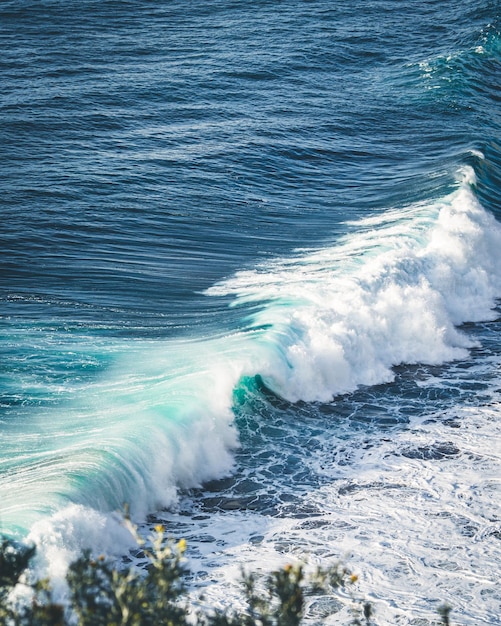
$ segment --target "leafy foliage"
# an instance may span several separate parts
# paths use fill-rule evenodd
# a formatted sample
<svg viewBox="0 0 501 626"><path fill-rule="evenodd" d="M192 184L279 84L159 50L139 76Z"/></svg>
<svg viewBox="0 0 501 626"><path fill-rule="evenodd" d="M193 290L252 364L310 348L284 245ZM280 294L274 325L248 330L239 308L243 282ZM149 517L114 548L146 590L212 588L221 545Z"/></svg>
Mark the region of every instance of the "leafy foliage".
<svg viewBox="0 0 501 626"><path fill-rule="evenodd" d="M73 611L78 617L78 626L156 626L160 624L167 626L181 626L186 624L187 607L179 601L185 592L184 577L186 571L181 561L185 546L184 542L179 542L175 548L163 543L163 529L157 526L155 535L152 539L153 549L144 551L150 562L145 577L131 568L123 570L113 567L111 563L103 557L94 560L89 552L85 552L79 559L70 566L67 578L71 594Z"/></svg>
<svg viewBox="0 0 501 626"><path fill-rule="evenodd" d="M28 566L30 560L35 552L35 548L19 545L12 541L3 538L0 542L0 595L4 595L14 586L18 583L22 574Z"/></svg>

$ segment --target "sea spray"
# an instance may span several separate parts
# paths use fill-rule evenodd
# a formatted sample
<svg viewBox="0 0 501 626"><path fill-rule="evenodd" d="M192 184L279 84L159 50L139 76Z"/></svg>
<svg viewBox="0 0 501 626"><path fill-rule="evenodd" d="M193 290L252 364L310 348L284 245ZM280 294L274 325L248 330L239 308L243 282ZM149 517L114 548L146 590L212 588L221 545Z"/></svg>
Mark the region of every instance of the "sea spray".
<svg viewBox="0 0 501 626"><path fill-rule="evenodd" d="M491 319L496 296L501 295L501 226L480 206L472 188L474 176L470 167L462 171L459 188L445 198L392 211L358 222L356 231L344 237L332 247L265 264L254 270L244 271L208 290L209 295L234 295L234 304L259 303L249 322L249 328L267 328L265 341L269 344L271 368L259 371L266 385L279 395L291 401L329 401L336 395L352 391L359 386L390 382L393 378L392 367L402 363L437 364L462 357L475 344L456 327L464 322Z"/></svg>
<svg viewBox="0 0 501 626"><path fill-rule="evenodd" d="M40 439L41 449L34 459L25 460L15 448L11 449L11 464L15 465L17 451L18 468L3 476L0 485L2 497L2 523L6 531L19 526L18 534L28 529L39 517L54 514L70 502L105 512L112 512L128 504L134 518L142 518L150 511L175 504L177 487L196 487L206 480L227 474L234 463L231 451L238 445L231 408L233 391L240 374L232 363L226 364L226 355L209 341L195 344L180 341L134 351L134 358L124 355L110 372L86 390L86 395L70 405L56 408L38 423L44 434Z"/></svg>

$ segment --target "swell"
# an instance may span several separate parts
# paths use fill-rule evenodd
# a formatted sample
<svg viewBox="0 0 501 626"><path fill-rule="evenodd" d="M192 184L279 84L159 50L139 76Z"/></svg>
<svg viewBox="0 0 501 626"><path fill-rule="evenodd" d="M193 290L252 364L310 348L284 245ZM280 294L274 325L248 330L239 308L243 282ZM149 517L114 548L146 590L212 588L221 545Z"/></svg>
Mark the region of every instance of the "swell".
<svg viewBox="0 0 501 626"><path fill-rule="evenodd" d="M209 289L206 295L232 297L234 306L241 309L240 330L231 335L156 342L125 343L114 350L114 366L96 382L88 381L75 389L73 401L30 414L28 423L16 421L4 425L1 491L3 530L23 536L31 530L30 537L40 545L49 562L53 549L68 555L96 541L96 528L109 529L101 537L112 537L110 514L129 502L134 517L143 518L148 512L176 504L177 490L196 486L232 471L232 451L239 445L232 408L235 396L250 378L259 377L271 391L290 401L327 401L361 386L381 384L393 380L393 367L401 363L436 363L463 358L474 343L458 326L467 321L492 319L495 300L501 293L501 227L476 199L473 171L465 168L453 192L438 200L415 204L347 225L348 234L322 249L302 253L241 272ZM103 549L113 548L112 539Z"/></svg>
<svg viewBox="0 0 501 626"><path fill-rule="evenodd" d="M129 502L136 517L176 502L177 488L190 487L232 471L232 450L239 444L232 413L233 395L245 386L246 377L258 377L275 393L291 401L327 401L362 386L392 381L394 367L401 363L437 363L462 358L474 343L459 326L464 322L491 318L496 297L500 297L500 227L491 214L499 214L501 185L497 81L499 66L499 30L491 24L473 46L469 41L465 55L442 57L423 66L415 102L402 101L382 131L394 140L386 146L387 157L375 163L385 145L379 135L368 152L353 151L351 133L330 152L317 151L306 144L298 150L297 138L306 128L290 127L295 151L275 149L262 178L268 185L270 173L284 181L284 163L290 163L291 187L296 197L304 186L305 162L323 163L329 161L344 174L338 182L350 189L368 178L376 191L363 206L399 205L400 197L429 198L430 175L430 147L437 148L442 166L458 162L457 145L471 147L467 158L477 174L465 169L450 194L434 200L425 200L346 225L348 234L325 246L241 272L207 290L207 295L232 299L235 333L188 340L157 341L108 346L91 336L95 352L88 359L97 370L107 350L115 365L102 374L99 381L81 383L66 403L65 391L52 386L49 391L63 400L58 407L47 406L18 424L7 424L2 434L3 453L0 492L3 530L30 536L43 546L113 546L117 534L108 514ZM178 277L185 264L188 243L197 276L220 273L206 268L221 257L221 247L209 260L202 246L220 214L202 216L208 225L180 238L187 221L180 217L171 259L172 279L179 280L180 324L184 323L187 287ZM80 233L76 241L96 245L76 267L76 276L88 271L87 261L95 267L94 285L120 261L120 271L140 267L143 254L131 255L129 236L116 242L112 256L101 252L115 234L111 219L104 234L101 222L92 230ZM243 217L239 222L246 235L233 241L229 234L222 239L225 248L257 247L262 219L249 227ZM368 135L389 105L389 96L374 110L372 91L366 115L357 128ZM154 287L165 267L151 259L135 284ZM290 202L283 202L283 213L270 220L269 242L276 246L276 230L290 220ZM444 141L444 132L433 113L447 112L455 122L452 141ZM319 230L328 232L331 183L322 189L325 208ZM101 299L116 318L117 291ZM421 151L421 169L411 193L407 187ZM419 146L407 126L412 128L429 133ZM263 154L255 152L246 167L254 173ZM60 337L54 337L54 361L60 362ZM150 242L158 224L153 219L144 239ZM39 278L61 277L56 266ZM31 261L17 245L22 267ZM397 120L403 128L400 135L391 134ZM429 95L428 106L423 108L423 84ZM122 294L124 308L137 308ZM19 244L20 223L11 236ZM135 235L135 218L131 213L130 232ZM242 216L249 213L248 203L241 203ZM86 193L97 179L90 180L83 187ZM223 232L232 233L232 217ZM5 271L17 270L10 259ZM130 179L121 180L127 188L130 196ZM265 74L249 78L265 82ZM469 122L458 122L457 111ZM172 292L164 302L172 307ZM227 193L234 207L233 188ZM349 162L344 171L341 153ZM183 241L183 253L174 248ZM227 167L218 166L226 178ZM198 311L201 298L192 305ZM395 165L389 178L389 164Z"/></svg>

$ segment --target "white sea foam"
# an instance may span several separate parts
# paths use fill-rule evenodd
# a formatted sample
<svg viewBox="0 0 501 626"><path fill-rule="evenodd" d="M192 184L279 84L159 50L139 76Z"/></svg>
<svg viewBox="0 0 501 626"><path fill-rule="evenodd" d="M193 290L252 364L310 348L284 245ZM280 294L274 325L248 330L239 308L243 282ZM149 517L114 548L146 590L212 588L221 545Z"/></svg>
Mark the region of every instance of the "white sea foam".
<svg viewBox="0 0 501 626"><path fill-rule="evenodd" d="M38 573L50 577L56 600L64 600L67 591L65 581L68 565L77 559L82 550L89 549L95 554L119 555L124 554L136 545L135 539L123 523L119 515L102 513L91 508L80 505L69 505L50 517L41 519L34 524L27 538L28 542L33 544L37 547L36 558L34 566Z"/></svg>
<svg viewBox="0 0 501 626"><path fill-rule="evenodd" d="M272 390L291 401L329 401L337 394L353 391L359 386L388 382L393 379L392 367L401 363L422 363L435 364L463 357L473 344L457 327L464 322L491 318L496 296L501 295L501 227L479 204L471 188L473 172L465 168L459 189L447 197L433 203L415 205L358 222L356 231L340 240L335 246L264 265L254 270L240 272L228 280L209 289L211 295L234 295L236 305L251 302L263 303L250 322L251 328L268 328L265 340L269 347L268 358L259 372Z"/></svg>
<svg viewBox="0 0 501 626"><path fill-rule="evenodd" d="M499 506L501 457L499 444L501 435L498 402L490 402L484 407L465 406L412 419L412 427L372 435L368 446L366 433L352 434L349 440L328 428L313 460L319 474L329 479L315 489L297 484L297 509L317 511L312 517L279 515L273 517L249 511L219 512L193 519L187 529L186 518L165 512L164 518L167 525L181 522L182 534L194 548L188 552L198 590L202 589L207 603L210 607L238 606L242 601L239 581L241 568L266 573L291 561L326 565L342 560L361 577L354 595L370 600L375 608L377 623L383 625L395 624L436 623L439 604L446 603L453 607L453 622L472 626L497 623L500 597L496 576L501 555ZM317 599L307 597L307 623L339 624L349 622L351 601L341 594L339 604L326 598L325 607L339 610L327 620L315 615ZM196 544L197 537L207 537L200 544ZM451 418L457 426L450 428Z"/></svg>

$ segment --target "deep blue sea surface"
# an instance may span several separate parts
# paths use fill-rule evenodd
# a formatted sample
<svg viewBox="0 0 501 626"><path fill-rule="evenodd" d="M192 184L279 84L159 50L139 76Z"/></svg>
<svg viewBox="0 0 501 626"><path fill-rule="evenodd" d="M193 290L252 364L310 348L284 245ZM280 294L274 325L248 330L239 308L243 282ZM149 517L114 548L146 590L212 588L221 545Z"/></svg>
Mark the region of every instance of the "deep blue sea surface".
<svg viewBox="0 0 501 626"><path fill-rule="evenodd" d="M449 602L460 625L500 624L501 502L501 318L501 5L494 0L352 0L160 1L136 0L2 0L0 11L0 531L38 544L39 567L57 578L82 547L126 553L129 542L114 513L126 503L142 528L161 519L175 537L187 536L194 583L215 607L228 601L242 565L268 570L293 558L325 563L345 557L360 574L360 592L374 603L379 624L432 624L437 604ZM326 603L312 598L306 614L310 624L346 623L350 600L337 600L335 617L325 618Z"/></svg>

